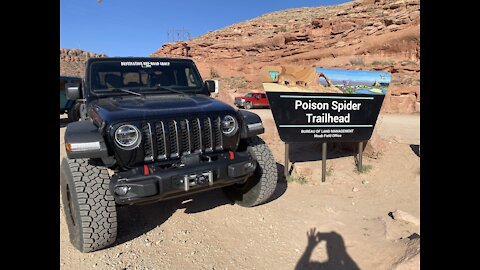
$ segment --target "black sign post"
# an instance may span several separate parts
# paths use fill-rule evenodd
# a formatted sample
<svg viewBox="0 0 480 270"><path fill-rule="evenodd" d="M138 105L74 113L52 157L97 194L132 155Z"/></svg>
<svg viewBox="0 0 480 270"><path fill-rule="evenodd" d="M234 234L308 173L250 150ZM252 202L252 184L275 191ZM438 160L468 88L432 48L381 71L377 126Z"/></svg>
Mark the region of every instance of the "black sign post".
<svg viewBox="0 0 480 270"><path fill-rule="evenodd" d="M285 142L285 157L284 172L285 178L287 178L289 174L289 146L287 142Z"/></svg>

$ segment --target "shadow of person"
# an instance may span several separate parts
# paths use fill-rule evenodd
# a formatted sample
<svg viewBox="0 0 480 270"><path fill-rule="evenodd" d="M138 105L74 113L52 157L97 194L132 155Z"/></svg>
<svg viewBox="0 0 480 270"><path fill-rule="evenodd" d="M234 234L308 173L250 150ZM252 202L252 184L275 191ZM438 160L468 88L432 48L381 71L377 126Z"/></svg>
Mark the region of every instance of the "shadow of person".
<svg viewBox="0 0 480 270"><path fill-rule="evenodd" d="M297 263L295 270L307 269L344 270L361 270L347 253L346 250L343 238L337 233L333 231L329 233L324 233L316 232L316 228L312 228L307 234L308 244L304 253ZM325 241L327 250L328 260L324 262L311 261L310 259L314 249L321 241Z"/></svg>

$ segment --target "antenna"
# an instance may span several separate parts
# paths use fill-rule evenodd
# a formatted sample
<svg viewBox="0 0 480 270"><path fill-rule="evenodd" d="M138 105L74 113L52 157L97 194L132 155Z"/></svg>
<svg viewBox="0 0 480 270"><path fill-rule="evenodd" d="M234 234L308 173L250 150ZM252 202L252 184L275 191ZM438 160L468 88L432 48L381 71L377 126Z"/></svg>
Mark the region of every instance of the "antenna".
<svg viewBox="0 0 480 270"><path fill-rule="evenodd" d="M177 42L182 41L189 40L191 36L190 35L190 31L186 30L183 26L182 28L175 29L177 28L168 29L167 32L167 42Z"/></svg>

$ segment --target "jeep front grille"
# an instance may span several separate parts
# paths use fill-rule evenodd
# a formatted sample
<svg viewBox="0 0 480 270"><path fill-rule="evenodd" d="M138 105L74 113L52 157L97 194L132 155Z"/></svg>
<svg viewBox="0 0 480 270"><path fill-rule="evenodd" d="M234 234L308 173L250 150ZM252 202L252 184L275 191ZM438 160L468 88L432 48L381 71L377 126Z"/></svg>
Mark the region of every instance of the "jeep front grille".
<svg viewBox="0 0 480 270"><path fill-rule="evenodd" d="M149 162L154 160L153 151L153 143L152 132L151 127L149 123L144 123L142 126L142 131L144 139L144 146L145 156L144 160L145 162Z"/></svg>
<svg viewBox="0 0 480 270"><path fill-rule="evenodd" d="M154 161L154 157L159 161L176 158L192 153L209 153L215 151L219 151L224 149L223 142L223 135L221 131L221 117L205 118L200 118L182 119L165 121L161 121L143 124L142 129L144 137L145 161Z"/></svg>
<svg viewBox="0 0 480 270"><path fill-rule="evenodd" d="M202 153L202 146L201 129L200 120L201 119L197 118L192 121L191 129L192 133L192 146L194 150L194 152L198 153Z"/></svg>
<svg viewBox="0 0 480 270"><path fill-rule="evenodd" d="M173 121L169 121L169 131L168 129L169 135L170 145L170 149L169 154L170 152L170 157L173 158L179 157L180 153L179 139L178 132L178 126L176 120L171 120Z"/></svg>
<svg viewBox="0 0 480 270"><path fill-rule="evenodd" d="M209 118L205 118L203 122L204 123L203 127L203 136L205 144L204 143L205 151L206 152L212 152L213 150L213 137L211 119Z"/></svg>
<svg viewBox="0 0 480 270"><path fill-rule="evenodd" d="M190 154L191 152L191 147L189 122L187 119L180 121L181 139L182 156L183 155Z"/></svg>
<svg viewBox="0 0 480 270"><path fill-rule="evenodd" d="M214 125L213 123L214 129L215 146L215 150L222 150L223 148L223 140L221 130L221 122L220 117L217 117L214 121Z"/></svg>
<svg viewBox="0 0 480 270"><path fill-rule="evenodd" d="M165 127L163 122L160 122L156 123L156 132L157 152L157 159L159 160L163 160L167 158L167 147L166 142Z"/></svg>

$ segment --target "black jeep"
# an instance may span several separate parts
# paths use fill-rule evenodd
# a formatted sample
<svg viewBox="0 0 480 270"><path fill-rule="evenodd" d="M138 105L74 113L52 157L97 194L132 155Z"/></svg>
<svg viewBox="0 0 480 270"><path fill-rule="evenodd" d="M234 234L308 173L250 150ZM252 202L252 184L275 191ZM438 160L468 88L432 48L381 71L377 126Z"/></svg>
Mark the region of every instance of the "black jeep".
<svg viewBox="0 0 480 270"><path fill-rule="evenodd" d="M265 202L274 193L278 178L276 164L269 148L257 135L265 132L259 115L246 111L237 110L226 104L209 97L215 86L213 81L203 81L193 61L186 59L154 58L92 58L87 61L85 78L81 85L67 88L67 98L82 103L81 120L67 125L65 135L65 145L68 158L64 158L61 165L60 183L64 210L72 244L82 252L91 252L105 247L115 242L117 231L117 205L128 205L140 203L150 203L221 187L228 197L240 206L251 207Z"/></svg>

